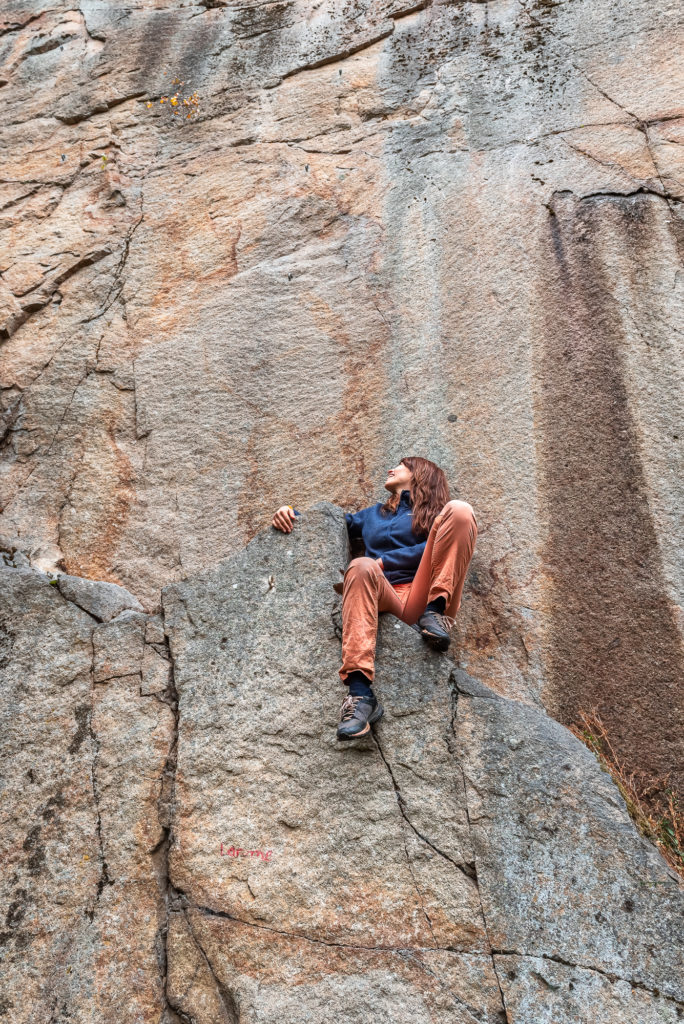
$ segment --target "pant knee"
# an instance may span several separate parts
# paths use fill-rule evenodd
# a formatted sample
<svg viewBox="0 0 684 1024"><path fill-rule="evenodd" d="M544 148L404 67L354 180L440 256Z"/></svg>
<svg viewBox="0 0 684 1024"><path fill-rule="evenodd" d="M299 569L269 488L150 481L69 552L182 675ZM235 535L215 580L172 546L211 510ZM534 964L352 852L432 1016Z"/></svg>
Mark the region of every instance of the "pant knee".
<svg viewBox="0 0 684 1024"><path fill-rule="evenodd" d="M353 577L361 575L377 575L379 568L377 561L367 556L363 556L354 559L350 562L345 573L345 580L348 576Z"/></svg>
<svg viewBox="0 0 684 1024"><path fill-rule="evenodd" d="M438 518L439 523L448 520L452 525L456 525L458 529L468 529L471 534L475 536L478 530L477 521L472 507L468 502L457 499L449 501L443 508Z"/></svg>
<svg viewBox="0 0 684 1024"><path fill-rule="evenodd" d="M471 505L467 502L455 499L447 502L442 511L452 516L465 520L475 520L474 510Z"/></svg>

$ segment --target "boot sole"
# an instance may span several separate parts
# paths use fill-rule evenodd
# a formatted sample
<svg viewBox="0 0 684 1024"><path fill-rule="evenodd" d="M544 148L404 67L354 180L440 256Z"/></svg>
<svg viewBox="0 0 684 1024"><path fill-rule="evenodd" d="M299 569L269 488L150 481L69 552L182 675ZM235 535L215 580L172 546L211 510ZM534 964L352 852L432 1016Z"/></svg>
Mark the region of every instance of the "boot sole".
<svg viewBox="0 0 684 1024"><path fill-rule="evenodd" d="M450 637L441 637L430 633L424 630L421 630L421 635L428 644L435 649L442 652L446 651L450 645Z"/></svg>
<svg viewBox="0 0 684 1024"><path fill-rule="evenodd" d="M354 734L337 734L337 739L340 741L350 741L368 735L370 731L370 726L381 718L384 713L384 709L382 705L379 704L369 717L364 728L360 731Z"/></svg>

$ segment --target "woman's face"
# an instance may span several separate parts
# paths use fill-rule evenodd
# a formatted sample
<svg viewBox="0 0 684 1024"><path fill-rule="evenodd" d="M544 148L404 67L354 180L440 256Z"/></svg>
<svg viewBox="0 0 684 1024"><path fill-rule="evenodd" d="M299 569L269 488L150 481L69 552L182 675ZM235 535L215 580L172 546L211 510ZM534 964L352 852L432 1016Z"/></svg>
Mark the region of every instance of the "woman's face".
<svg viewBox="0 0 684 1024"><path fill-rule="evenodd" d="M405 489L409 489L413 475L411 471L402 462L388 471L387 478L384 485L385 489L394 493L398 493Z"/></svg>

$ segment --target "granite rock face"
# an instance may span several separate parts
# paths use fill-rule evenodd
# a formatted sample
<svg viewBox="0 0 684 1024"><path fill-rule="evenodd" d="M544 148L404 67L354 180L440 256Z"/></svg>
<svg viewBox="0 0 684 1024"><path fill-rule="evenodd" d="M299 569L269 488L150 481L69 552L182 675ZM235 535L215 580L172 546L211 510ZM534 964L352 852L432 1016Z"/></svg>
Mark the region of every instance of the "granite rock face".
<svg viewBox="0 0 684 1024"><path fill-rule="evenodd" d="M125 659L122 643L111 674L97 669L95 636L104 629L120 636L119 622L129 611L102 625L43 574L30 568L3 567L0 571L1 694L0 717L3 806L1 896L3 926L1 1019L14 1022L53 1021L91 1022L160 1020L164 998L161 931L166 918L163 894L165 772L173 754L176 733L172 694L144 695L141 688L142 646L131 642Z"/></svg>
<svg viewBox="0 0 684 1024"><path fill-rule="evenodd" d="M65 1020L94 1024L127 1020L171 1024L300 1024L331 1020L481 1024L676 1023L684 1015L683 894L680 883L654 849L637 835L618 791L586 748L542 710L501 696L426 646L416 632L389 616L381 617L376 690L387 710L368 739L338 744L340 599L331 588L348 556L343 510L324 502L305 513L290 535L264 530L237 555L163 591L163 618L129 609L102 623L75 604L43 574L26 566L2 568L2 730L6 818L3 825L5 918L2 1009L11 1021Z"/></svg>
<svg viewBox="0 0 684 1024"><path fill-rule="evenodd" d="M0 306L3 448L0 532L22 539L40 567L121 585L154 614L161 587L211 566L243 547L285 500L303 508L323 498L354 509L378 500L383 471L405 453L422 453L444 465L455 492L473 504L482 530L459 625L463 663L499 693L543 705L566 723L598 705L620 753L638 768L682 773L684 716L681 697L684 565L682 561L682 199L684 195L681 4L610 0L462 2L381 0L205 3L6 0L0 16L3 81L0 114ZM200 97L190 121L159 100L175 92Z"/></svg>

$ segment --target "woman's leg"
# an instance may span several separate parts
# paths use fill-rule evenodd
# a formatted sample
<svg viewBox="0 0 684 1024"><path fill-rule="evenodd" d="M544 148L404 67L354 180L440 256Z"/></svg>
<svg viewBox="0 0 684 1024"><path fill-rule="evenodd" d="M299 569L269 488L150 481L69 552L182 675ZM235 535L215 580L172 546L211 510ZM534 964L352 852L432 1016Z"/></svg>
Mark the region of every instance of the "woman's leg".
<svg viewBox="0 0 684 1024"><path fill-rule="evenodd" d="M426 604L440 595L446 598L446 614L453 617L459 609L465 579L477 536L477 526L472 507L466 502L455 500L448 502L433 522L422 558L407 596L397 594L375 560L366 557L354 559L349 565L344 576L342 613L343 627L342 649L343 661L339 674L344 683L350 671L359 670L372 682L374 676L374 663L379 612L389 612L410 625L416 623L425 610Z"/></svg>
<svg viewBox="0 0 684 1024"><path fill-rule="evenodd" d="M446 615L454 617L460 606L464 582L477 537L477 525L472 507L466 502L455 500L447 503L436 518L431 528L423 554L402 612L397 616L410 625L416 623L425 610L426 604L441 595L446 599Z"/></svg>
<svg viewBox="0 0 684 1024"><path fill-rule="evenodd" d="M366 557L351 560L344 576L342 614L343 627L342 646L343 663L339 673L342 682L346 682L347 675L354 670L360 670L371 682L374 677L374 663L379 612L390 612L398 618L402 618L403 602L394 590L376 560Z"/></svg>

